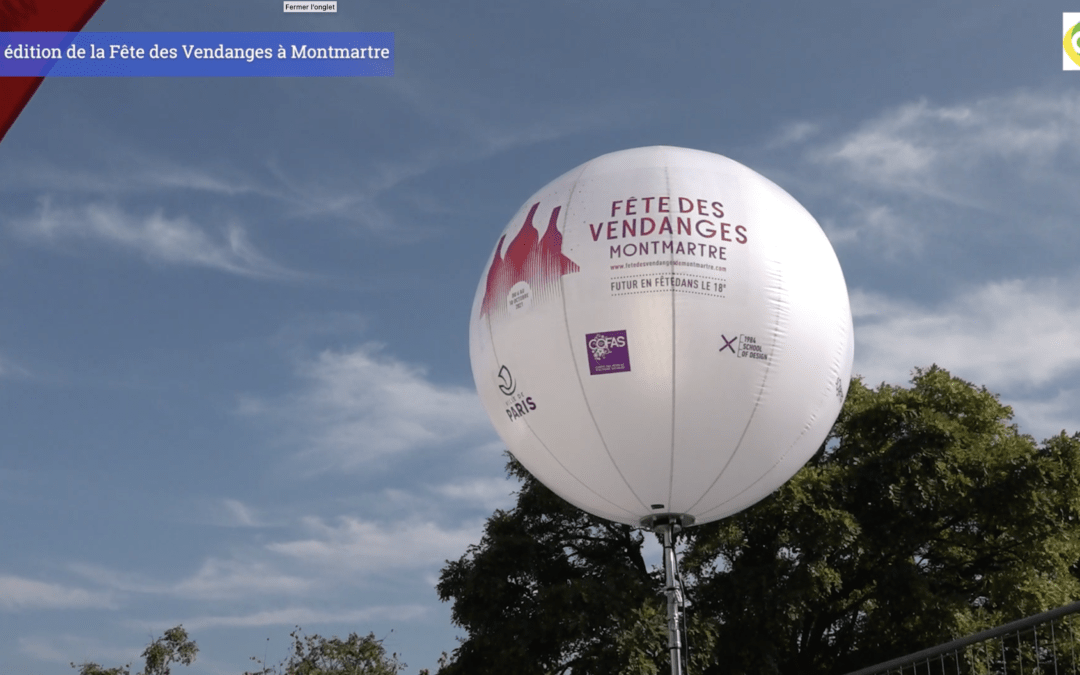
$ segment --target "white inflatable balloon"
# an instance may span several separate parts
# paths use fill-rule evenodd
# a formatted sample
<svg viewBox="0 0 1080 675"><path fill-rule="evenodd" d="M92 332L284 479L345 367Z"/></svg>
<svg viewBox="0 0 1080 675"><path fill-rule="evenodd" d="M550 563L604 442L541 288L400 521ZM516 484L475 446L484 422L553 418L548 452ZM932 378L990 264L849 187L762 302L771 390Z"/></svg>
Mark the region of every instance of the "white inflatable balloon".
<svg viewBox="0 0 1080 675"><path fill-rule="evenodd" d="M471 316L470 352L476 387L497 431L515 457L540 481L571 503L595 515L636 526L649 516L679 514L688 525L724 518L762 499L790 478L819 448L840 410L854 360L852 319L842 270L828 240L812 216L780 187L743 165L716 154L671 147L648 147L607 154L564 174L531 197L505 228L478 287Z"/></svg>

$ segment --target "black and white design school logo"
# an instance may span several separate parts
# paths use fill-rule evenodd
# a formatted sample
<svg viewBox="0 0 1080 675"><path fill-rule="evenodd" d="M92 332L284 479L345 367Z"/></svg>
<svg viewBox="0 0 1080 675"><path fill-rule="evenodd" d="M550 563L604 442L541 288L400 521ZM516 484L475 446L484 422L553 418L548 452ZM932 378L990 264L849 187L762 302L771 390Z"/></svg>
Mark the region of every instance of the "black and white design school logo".
<svg viewBox="0 0 1080 675"><path fill-rule="evenodd" d="M537 409L537 405L532 397L517 391L517 384L507 366L502 365L497 375L500 382L499 391L508 397L504 402L505 411L510 421L515 421Z"/></svg>

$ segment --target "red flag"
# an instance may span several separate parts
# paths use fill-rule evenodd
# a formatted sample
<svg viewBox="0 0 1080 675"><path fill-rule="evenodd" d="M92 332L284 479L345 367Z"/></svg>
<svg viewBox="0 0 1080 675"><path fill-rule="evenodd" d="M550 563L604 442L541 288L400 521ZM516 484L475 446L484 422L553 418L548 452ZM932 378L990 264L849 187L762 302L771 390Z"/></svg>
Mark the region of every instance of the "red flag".
<svg viewBox="0 0 1080 675"><path fill-rule="evenodd" d="M0 0L0 32L40 31L79 32L105 0ZM38 77L0 77L0 141L32 96L44 78Z"/></svg>

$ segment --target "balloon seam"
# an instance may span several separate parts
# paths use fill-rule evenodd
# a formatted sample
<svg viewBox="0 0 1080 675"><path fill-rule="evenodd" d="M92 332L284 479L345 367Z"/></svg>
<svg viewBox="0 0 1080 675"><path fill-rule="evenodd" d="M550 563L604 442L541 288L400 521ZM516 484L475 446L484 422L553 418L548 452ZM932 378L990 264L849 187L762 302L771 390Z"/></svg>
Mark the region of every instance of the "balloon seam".
<svg viewBox="0 0 1080 675"><path fill-rule="evenodd" d="M647 506L627 479L612 455L602 431L594 416L582 378L580 367L575 358L574 363L574 372L577 377L585 408L594 427L607 456L619 477L630 492L643 508L647 510ZM567 307L564 275L559 277L560 299L563 311L564 324L571 354L574 354L573 339L570 328ZM566 202L566 208L562 216L564 225L563 232L567 229L565 224L576 192L577 185L584 173L593 162L591 161L585 164L571 186Z"/></svg>

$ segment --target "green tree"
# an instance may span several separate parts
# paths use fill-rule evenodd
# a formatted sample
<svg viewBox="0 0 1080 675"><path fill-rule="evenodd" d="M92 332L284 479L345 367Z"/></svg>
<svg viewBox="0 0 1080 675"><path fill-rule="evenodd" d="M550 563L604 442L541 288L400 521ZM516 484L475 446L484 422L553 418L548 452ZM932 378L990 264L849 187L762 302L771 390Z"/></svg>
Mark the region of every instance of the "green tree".
<svg viewBox="0 0 1080 675"><path fill-rule="evenodd" d="M145 663L145 670L139 675L171 675L171 664L178 663L189 665L195 660L198 648L195 642L189 639L186 631L179 625L165 631L162 637L155 639L142 653ZM89 662L77 665L72 662L71 666L78 669L80 675L129 675L130 664L120 667L105 668L93 662Z"/></svg>
<svg viewBox="0 0 1080 675"><path fill-rule="evenodd" d="M251 658L262 667L258 671L244 675L395 675L407 665L399 662L396 653L388 656L380 640L376 639L373 633L363 637L353 633L343 640L336 637L326 638L316 635L303 635L299 627L290 633L293 640L291 655L278 666L268 666L259 659Z"/></svg>
<svg viewBox="0 0 1080 675"><path fill-rule="evenodd" d="M74 668L78 668L79 675L129 675L130 663L122 667L118 667L106 668L94 662L86 662L77 665L73 663L69 664Z"/></svg>
<svg viewBox="0 0 1080 675"><path fill-rule="evenodd" d="M588 515L551 493L512 459L507 470L522 481L515 509L497 512L488 519L481 543L470 548L464 557L445 566L437 589L442 601L453 600L452 619L470 635L455 651L452 660L439 671L444 674L516 673L521 674L616 672L621 661L615 646L622 620L656 596L661 579L648 570L641 553L642 532Z"/></svg>
<svg viewBox="0 0 1080 675"><path fill-rule="evenodd" d="M795 673L842 672L923 648L1028 614L1059 606L1077 597L1080 587L1070 569L1080 557L1080 436L1060 435L1038 444L1011 425L1012 411L992 394L934 367L917 371L910 388L883 386L874 391L855 381L828 442L797 477L759 505L727 520L693 530L684 566L695 578L695 597L702 609L719 619L727 662L740 664L734 672Z"/></svg>
<svg viewBox="0 0 1080 675"><path fill-rule="evenodd" d="M866 387L856 378L830 436L804 469L770 497L733 517L687 530L680 542L692 614L691 649L697 651L694 673L810 675L845 672L1080 598L1080 584L1072 571L1080 557L1080 435L1061 434L1039 444L1012 425L1012 411L994 395L935 367L916 370L911 387ZM438 589L441 599L453 602L453 620L468 633L443 672L480 674L501 672L647 675L667 670L659 573L643 569L638 531L589 517L548 492L512 460L509 471L523 480L516 508L490 517L482 541L444 569Z"/></svg>
<svg viewBox="0 0 1080 675"><path fill-rule="evenodd" d="M257 672L244 675L397 675L406 665L399 662L396 654L388 656L380 641L372 633L362 638L353 632L345 641L336 637L326 638L316 635L303 635L298 627L290 635L293 641L290 655L278 666L268 666L259 659L251 657L261 667ZM145 670L138 675L171 675L171 664L191 665L199 649L180 625L170 629L146 647L142 655L145 661ZM71 664L82 675L130 675L130 664L120 667L105 668L96 663L89 662L78 665Z"/></svg>

